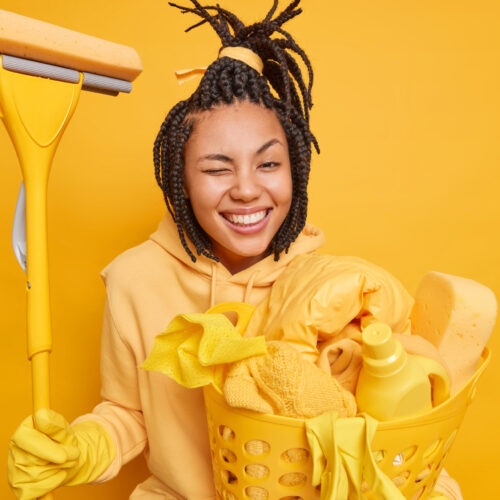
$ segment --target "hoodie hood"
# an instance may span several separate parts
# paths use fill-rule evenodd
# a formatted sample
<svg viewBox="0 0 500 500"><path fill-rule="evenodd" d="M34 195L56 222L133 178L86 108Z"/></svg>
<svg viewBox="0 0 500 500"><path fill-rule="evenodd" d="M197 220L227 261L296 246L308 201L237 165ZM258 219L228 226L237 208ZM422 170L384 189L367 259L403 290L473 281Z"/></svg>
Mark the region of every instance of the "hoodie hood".
<svg viewBox="0 0 500 500"><path fill-rule="evenodd" d="M274 261L274 255L270 255L246 269L235 274L231 274L224 265L202 255L197 257L197 262L193 262L185 250L181 243L176 225L171 218L170 214L166 213L159 225L158 229L149 238L156 243L172 256L195 272L208 277L212 280L211 295L211 305L215 304L215 290L218 282L231 283L237 285L242 285L246 287L244 302L246 300L253 287L270 286L293 259L298 255L312 253L324 244L324 236L321 230L311 225L307 224L295 241L291 244L288 253L282 253L278 261ZM196 251L189 240L188 243L189 247L196 256Z"/></svg>

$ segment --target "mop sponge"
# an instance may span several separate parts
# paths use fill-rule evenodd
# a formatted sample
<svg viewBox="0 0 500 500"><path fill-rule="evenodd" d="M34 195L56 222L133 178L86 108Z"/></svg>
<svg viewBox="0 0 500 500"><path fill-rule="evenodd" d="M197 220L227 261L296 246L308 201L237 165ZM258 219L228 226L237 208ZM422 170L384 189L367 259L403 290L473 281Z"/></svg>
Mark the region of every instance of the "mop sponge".
<svg viewBox="0 0 500 500"><path fill-rule="evenodd" d="M0 53L64 67L128 81L132 81L142 72L142 64L136 51L132 48L101 39L3 10L0 10Z"/></svg>

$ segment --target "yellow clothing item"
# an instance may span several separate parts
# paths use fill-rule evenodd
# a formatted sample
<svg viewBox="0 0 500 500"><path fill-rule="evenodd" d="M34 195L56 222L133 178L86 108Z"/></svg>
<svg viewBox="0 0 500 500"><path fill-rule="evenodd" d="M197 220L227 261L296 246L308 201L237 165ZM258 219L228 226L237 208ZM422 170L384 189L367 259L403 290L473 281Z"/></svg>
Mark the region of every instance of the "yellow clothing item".
<svg viewBox="0 0 500 500"><path fill-rule="evenodd" d="M310 361L316 362L319 356L317 344L335 337L339 339L353 336L352 330L361 332L360 326L374 318L388 324L395 333L410 332L409 315L414 301L398 280L386 271L362 259L353 257L339 257L315 254L297 257L279 277L267 299L258 306L249 323L245 336L251 337L263 334L269 340L284 340L292 344Z"/></svg>
<svg viewBox="0 0 500 500"><path fill-rule="evenodd" d="M352 418L339 418L335 412L329 412L322 415L306 421L306 434L313 461L313 486L321 485L321 500L345 500L357 498L361 498L361 488L363 479L380 500L406 500L402 494L390 479L377 466L370 446L374 436L378 422L367 414Z"/></svg>
<svg viewBox="0 0 500 500"><path fill-rule="evenodd" d="M307 418L316 416L330 410L336 410L342 417L354 416L356 412L356 403L353 395L341 387L335 379L310 362L304 359L292 346L282 341L272 341L267 344L268 354L249 358L235 364L229 371L224 384L224 394L229 405L262 412L297 418Z"/></svg>
<svg viewBox="0 0 500 500"><path fill-rule="evenodd" d="M77 485L91 482L98 478L112 462L116 454L111 437L103 426L93 421L82 422L72 426L58 413L49 409L39 409L34 416L37 426L35 430L32 416L26 418L16 430L9 443L8 468L8 476L9 482L17 498L22 500L40 497L62 485Z"/></svg>
<svg viewBox="0 0 500 500"><path fill-rule="evenodd" d="M176 315L183 312L204 312L217 302L241 301L256 305L266 298L274 281L297 255L312 252L323 244L322 232L308 225L291 246L287 254L283 253L276 263L272 255L243 271L233 275L221 264L200 255L194 264L180 243L176 226L167 213L158 229L149 240L117 257L103 272L107 296L103 327L101 361L102 397L104 401L94 409L93 413L80 417L77 421L92 419L102 424L110 433L116 449L116 458L97 481L104 481L115 477L123 465L145 450L147 463L153 476L135 489L130 499L171 499L206 500L215 498L208 433L202 390L184 388L171 379L159 373L138 369L152 349L156 335L164 330Z"/></svg>
<svg viewBox="0 0 500 500"><path fill-rule="evenodd" d="M447 500L463 500L462 492L459 485L457 481L451 477L449 475L445 469L442 469L437 482L434 488L433 495L436 495L439 499L439 495L441 495Z"/></svg>
<svg viewBox="0 0 500 500"><path fill-rule="evenodd" d="M339 339L334 338L319 345L319 356L317 362L318 367L335 378L344 388L354 394L356 389L357 382L362 365L362 349L361 344L351 339L347 338Z"/></svg>
<svg viewBox="0 0 500 500"><path fill-rule="evenodd" d="M191 388L201 387L212 383L221 388L226 364L241 360L249 357L267 353L265 340L263 336L247 339L243 338L226 316L222 314L199 314L180 314L173 319L164 333L158 335L155 340L153 350L140 368L148 370L158 371L168 376L183 386Z"/></svg>

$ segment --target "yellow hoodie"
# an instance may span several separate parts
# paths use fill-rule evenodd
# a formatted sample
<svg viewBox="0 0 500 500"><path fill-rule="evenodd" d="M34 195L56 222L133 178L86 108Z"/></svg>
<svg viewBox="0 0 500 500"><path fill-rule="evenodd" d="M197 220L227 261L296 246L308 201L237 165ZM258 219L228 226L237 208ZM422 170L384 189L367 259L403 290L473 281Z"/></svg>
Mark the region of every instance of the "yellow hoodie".
<svg viewBox="0 0 500 500"><path fill-rule="evenodd" d="M180 313L204 312L214 304L229 301L242 301L256 305L267 297L275 280L296 256L313 252L324 243L322 231L308 225L286 253L276 263L272 255L243 271L233 275L221 264L201 256L193 263L181 245L175 224L167 214L149 240L121 254L102 272L107 294L103 328L101 357L102 401L90 414L81 417L76 420L94 419L104 425L111 435L117 452L115 460L97 481L102 482L117 476L121 466L145 450L148 466L153 475L135 489L130 498L135 500L171 499L206 500L215 498L206 420L201 389L186 389L160 373L138 369L152 349L156 335L165 330L174 316Z"/></svg>

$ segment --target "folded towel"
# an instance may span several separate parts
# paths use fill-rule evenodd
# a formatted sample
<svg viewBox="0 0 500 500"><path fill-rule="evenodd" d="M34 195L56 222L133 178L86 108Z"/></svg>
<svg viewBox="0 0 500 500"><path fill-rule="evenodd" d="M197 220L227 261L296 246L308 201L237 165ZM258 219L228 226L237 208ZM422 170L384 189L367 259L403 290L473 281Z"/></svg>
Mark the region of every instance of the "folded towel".
<svg viewBox="0 0 500 500"><path fill-rule="evenodd" d="M331 374L341 386L352 393L355 393L357 382L362 365L362 348L359 343L351 339L346 338L339 340L335 338L321 344L319 348L319 357L317 363L318 367L327 373Z"/></svg>
<svg viewBox="0 0 500 500"><path fill-rule="evenodd" d="M316 416L326 411L335 410L342 416L354 416L356 412L356 404L353 395L341 387L336 380L312 363L302 358L299 352L284 341L272 341L267 343L267 354L246 359L236 363L229 369L224 385L224 393L227 403L231 406L245 408L264 413L270 413L296 418Z"/></svg>
<svg viewBox="0 0 500 500"><path fill-rule="evenodd" d="M248 339L243 338L226 316L222 314L182 314L175 317L168 326L166 331L156 337L152 351L141 367L142 369L162 372L183 386L191 388L204 386L213 383L218 386L222 387L225 365L252 356L267 353L264 336Z"/></svg>

